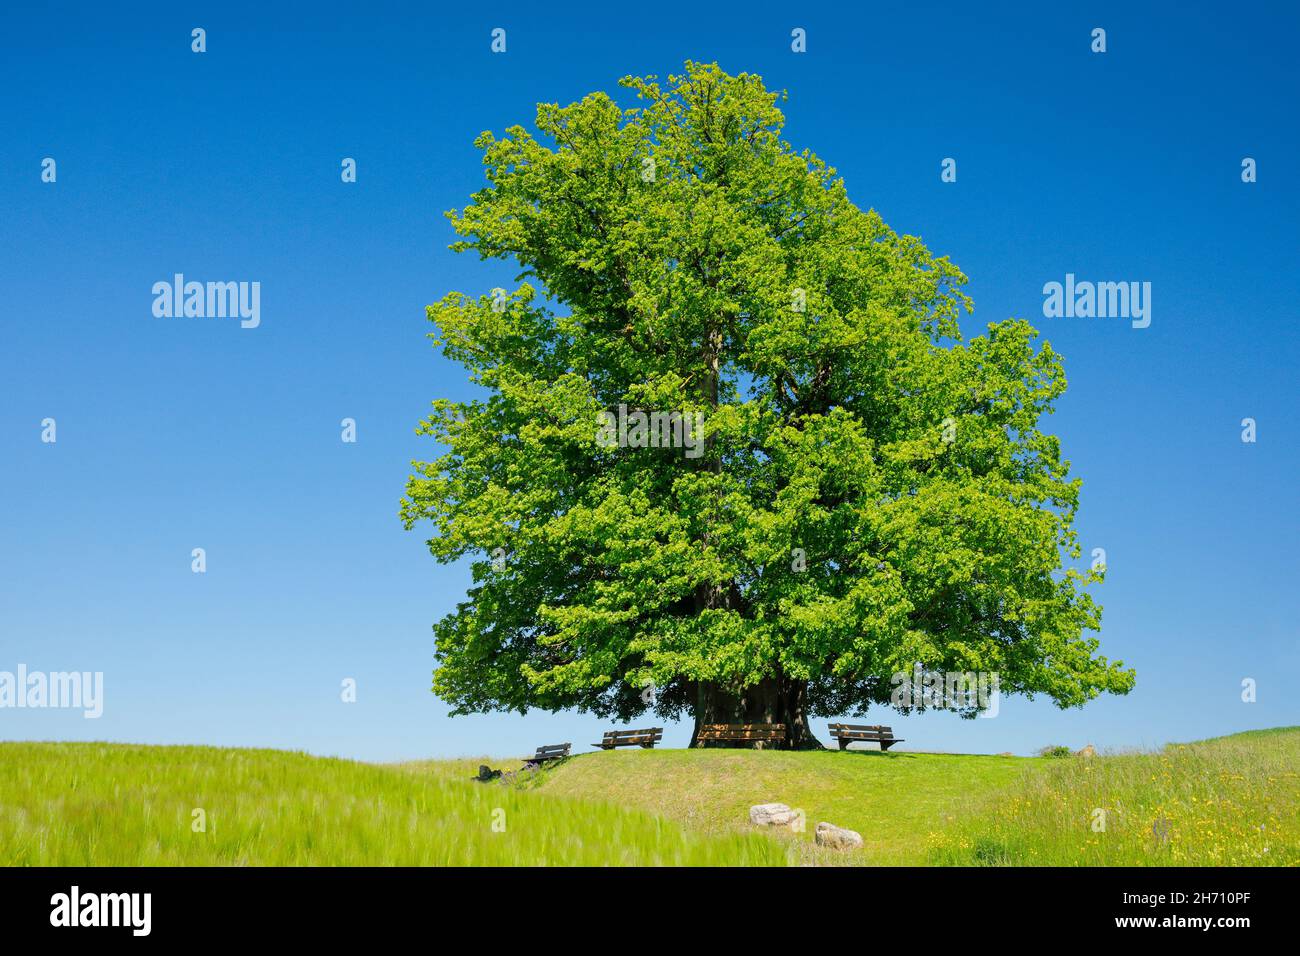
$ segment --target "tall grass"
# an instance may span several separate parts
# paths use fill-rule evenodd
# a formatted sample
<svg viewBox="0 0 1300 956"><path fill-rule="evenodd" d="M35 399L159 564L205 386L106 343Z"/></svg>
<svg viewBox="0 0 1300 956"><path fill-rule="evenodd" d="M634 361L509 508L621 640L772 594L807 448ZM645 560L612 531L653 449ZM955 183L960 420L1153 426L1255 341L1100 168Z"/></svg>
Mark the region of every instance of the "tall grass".
<svg viewBox="0 0 1300 956"><path fill-rule="evenodd" d="M678 826L645 813L596 802L564 799L503 786L415 774L392 768L276 751L96 744L0 743L0 863L7 865L400 865L433 866L508 865L777 865L786 862L782 848L758 835L717 836L686 833ZM194 830L199 808L205 812L205 833Z"/></svg>
<svg viewBox="0 0 1300 956"><path fill-rule="evenodd" d="M1013 790L987 798L929 838L931 863L960 865L1217 866L1300 864L1300 727L1254 732L1187 745L1172 745L1157 753L1045 760L1046 772L1026 775Z"/></svg>

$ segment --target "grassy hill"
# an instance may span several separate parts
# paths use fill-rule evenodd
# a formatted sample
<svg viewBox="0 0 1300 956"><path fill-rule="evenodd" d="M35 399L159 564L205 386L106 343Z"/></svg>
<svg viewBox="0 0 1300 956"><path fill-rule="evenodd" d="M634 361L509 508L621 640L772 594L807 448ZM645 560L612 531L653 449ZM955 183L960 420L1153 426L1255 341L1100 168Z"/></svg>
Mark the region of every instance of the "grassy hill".
<svg viewBox="0 0 1300 956"><path fill-rule="evenodd" d="M0 863L11 865L747 865L814 864L1300 865L1300 728L1282 728L1169 747L1160 753L1056 759L908 753L633 750L588 753L506 783L471 783L479 759L378 766L279 751L96 744L0 743ZM746 818L749 805L773 800L804 811L806 830L756 832ZM812 830L821 819L861 832L867 845L844 853L815 847ZM194 829L197 809L205 811L206 832ZM485 761L510 770L519 762Z"/></svg>
<svg viewBox="0 0 1300 956"><path fill-rule="evenodd" d="M754 803L777 801L805 811L805 832L768 831L789 850L792 862L840 865L1300 865L1300 728L1281 728L1168 747L1157 753L1054 759L863 751L798 753L709 750L625 750L581 755L519 783L546 795L595 799L641 808L704 834L750 833L746 809ZM865 848L848 853L815 847L812 829L822 820L859 831ZM452 764L414 764L423 774ZM467 764L455 770L460 776L472 772Z"/></svg>

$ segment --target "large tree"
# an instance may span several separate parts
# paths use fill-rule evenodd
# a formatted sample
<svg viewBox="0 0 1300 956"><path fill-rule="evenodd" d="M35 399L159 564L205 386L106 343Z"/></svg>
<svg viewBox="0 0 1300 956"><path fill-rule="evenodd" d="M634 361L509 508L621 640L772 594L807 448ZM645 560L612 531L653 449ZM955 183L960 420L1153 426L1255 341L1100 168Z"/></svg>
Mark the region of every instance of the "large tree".
<svg viewBox="0 0 1300 956"><path fill-rule="evenodd" d="M434 689L457 712L575 708L627 720L647 710L701 722L784 722L788 747L813 747L811 716L856 715L890 702L894 674L914 670L996 672L1002 693L1045 694L1063 708L1132 687L1133 673L1097 654L1100 609L1085 590L1101 573L1067 566L1080 552L1073 527L1080 485L1039 421L1066 386L1060 358L1024 320L989 324L986 335L963 340L958 319L971 308L959 269L852 203L833 168L782 140L783 116L759 77L688 62L683 76L622 79L639 103L627 110L601 92L568 106L538 105L535 133L521 126L479 136L488 185L448 216L460 238L451 248L521 264L518 289L449 294L428 310L435 344L482 388L474 401L439 399L419 430L446 446L440 458L416 465L400 509L405 525L432 520L431 552L441 563L474 557L468 599L437 624ZM609 447L598 427L620 408L702 414L706 438L692 447Z"/></svg>

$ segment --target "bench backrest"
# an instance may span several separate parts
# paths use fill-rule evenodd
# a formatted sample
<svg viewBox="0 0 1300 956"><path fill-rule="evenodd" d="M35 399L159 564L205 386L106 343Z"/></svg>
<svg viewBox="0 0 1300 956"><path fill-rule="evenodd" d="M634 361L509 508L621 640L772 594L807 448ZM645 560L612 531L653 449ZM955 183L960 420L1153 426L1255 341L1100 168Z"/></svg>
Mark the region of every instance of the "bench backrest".
<svg viewBox="0 0 1300 956"><path fill-rule="evenodd" d="M894 738L891 727L880 725L857 725L837 723L831 723L829 726L832 737L852 737L856 739L862 739L875 740L881 738L888 740Z"/></svg>
<svg viewBox="0 0 1300 956"><path fill-rule="evenodd" d="M602 740L607 743L626 742L656 742L662 740L663 728L647 728L645 729L613 730L605 732Z"/></svg>
<svg viewBox="0 0 1300 956"><path fill-rule="evenodd" d="M535 756L538 758L544 758L562 756L567 756L571 747L570 743L547 745L537 747Z"/></svg>
<svg viewBox="0 0 1300 956"><path fill-rule="evenodd" d="M779 740L785 738L785 724L707 724L702 725L697 735L697 739L710 740Z"/></svg>

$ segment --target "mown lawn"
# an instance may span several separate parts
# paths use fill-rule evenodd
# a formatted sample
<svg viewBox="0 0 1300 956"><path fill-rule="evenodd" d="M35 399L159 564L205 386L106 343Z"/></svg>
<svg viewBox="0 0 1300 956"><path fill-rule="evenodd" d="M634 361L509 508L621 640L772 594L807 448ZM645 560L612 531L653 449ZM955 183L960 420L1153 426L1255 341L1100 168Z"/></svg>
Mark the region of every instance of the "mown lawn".
<svg viewBox="0 0 1300 956"><path fill-rule="evenodd" d="M479 785L440 774L414 774L395 768L267 750L67 743L0 743L0 865L390 865L445 866L514 865L779 865L786 861L780 846L758 834L738 834L722 837L685 832L679 825L635 810L586 800L561 800L511 787ZM196 832L197 810L204 811L205 832Z"/></svg>
<svg viewBox="0 0 1300 956"><path fill-rule="evenodd" d="M543 794L568 797L588 795L657 813L693 831L709 834L732 834L752 831L747 809L754 804L777 801L804 812L806 824L803 834L775 829L772 834L788 846L796 863L895 865L926 863L928 834L947 823L968 802L1006 788L1045 762L1032 758L863 751L792 752L724 750L625 750L585 754L535 776L529 784ZM844 852L817 847L812 836L820 820L857 830L866 842L862 851Z"/></svg>

